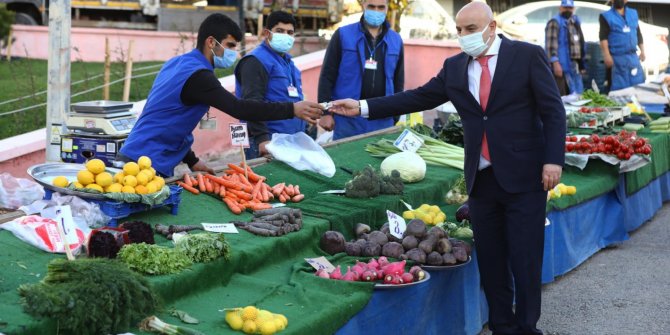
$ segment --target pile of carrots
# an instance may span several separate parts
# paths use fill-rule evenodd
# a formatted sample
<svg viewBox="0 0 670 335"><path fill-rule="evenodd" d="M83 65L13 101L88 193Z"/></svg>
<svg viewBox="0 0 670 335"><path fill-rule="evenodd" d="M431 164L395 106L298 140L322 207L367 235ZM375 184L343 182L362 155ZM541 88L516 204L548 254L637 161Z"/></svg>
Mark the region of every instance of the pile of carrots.
<svg viewBox="0 0 670 335"><path fill-rule="evenodd" d="M299 186L285 183L281 183L271 186L265 183L266 177L256 174L250 167L242 165L228 164L229 169L220 177L208 174L196 174L194 178L188 174L184 174L184 180L177 184L193 194L208 193L220 196L233 213L239 214L247 208L254 211L272 208L272 206L269 202L276 199L283 203L289 202L298 202L304 199L304 195L300 193Z"/></svg>

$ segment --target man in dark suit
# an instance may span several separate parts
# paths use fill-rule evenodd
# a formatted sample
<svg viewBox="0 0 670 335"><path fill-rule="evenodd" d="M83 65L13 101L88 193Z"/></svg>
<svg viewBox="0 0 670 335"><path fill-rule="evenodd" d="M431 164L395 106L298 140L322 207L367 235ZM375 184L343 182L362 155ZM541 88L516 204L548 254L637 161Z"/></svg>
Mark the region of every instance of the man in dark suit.
<svg viewBox="0 0 670 335"><path fill-rule="evenodd" d="M454 104L463 122L465 147L465 176L470 197L469 203L481 280L489 306L489 328L496 334L543 334L535 327L540 316L541 298L541 272L543 255L546 191L558 184L564 161L565 112L547 59L541 47L509 40L495 34L496 25L490 8L483 2L472 2L463 7L456 17L459 44L464 52L447 59L438 75L421 87L390 96L359 101L348 99L333 102L332 112L349 116L358 115L374 119L434 108L448 100Z"/></svg>

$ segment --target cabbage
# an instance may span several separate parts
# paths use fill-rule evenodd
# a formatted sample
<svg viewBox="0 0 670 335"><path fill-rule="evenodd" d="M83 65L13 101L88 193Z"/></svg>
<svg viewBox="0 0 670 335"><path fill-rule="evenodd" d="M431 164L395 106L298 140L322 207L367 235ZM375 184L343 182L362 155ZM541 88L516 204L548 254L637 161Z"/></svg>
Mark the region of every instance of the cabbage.
<svg viewBox="0 0 670 335"><path fill-rule="evenodd" d="M384 159L384 160L381 164L380 169L383 176L389 176L393 170L397 170L400 174L402 180L409 183L421 181L425 177L426 169L426 163L420 155L410 152L399 152L391 155Z"/></svg>

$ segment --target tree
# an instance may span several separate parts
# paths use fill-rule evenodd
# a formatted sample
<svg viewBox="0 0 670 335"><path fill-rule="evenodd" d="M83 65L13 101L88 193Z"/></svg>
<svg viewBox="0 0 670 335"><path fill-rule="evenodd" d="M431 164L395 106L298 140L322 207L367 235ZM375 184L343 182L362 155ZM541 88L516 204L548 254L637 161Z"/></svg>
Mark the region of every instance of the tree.
<svg viewBox="0 0 670 335"><path fill-rule="evenodd" d="M12 11L7 10L4 4L0 4L0 46L6 45L8 44L6 40L9 34L9 32L14 21L14 15Z"/></svg>

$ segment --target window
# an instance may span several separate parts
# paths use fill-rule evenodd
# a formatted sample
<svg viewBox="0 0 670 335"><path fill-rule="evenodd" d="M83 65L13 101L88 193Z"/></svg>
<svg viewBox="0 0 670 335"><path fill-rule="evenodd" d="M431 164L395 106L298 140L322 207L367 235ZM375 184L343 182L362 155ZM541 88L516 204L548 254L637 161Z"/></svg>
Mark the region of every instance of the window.
<svg viewBox="0 0 670 335"><path fill-rule="evenodd" d="M575 9L575 13L580 19L583 24L598 24L600 15L603 11L599 9L592 8L586 7L578 7Z"/></svg>
<svg viewBox="0 0 670 335"><path fill-rule="evenodd" d="M558 8L554 6L550 6L552 7L547 7L538 9L530 12L526 15L529 24L545 24L554 16L558 14Z"/></svg>

